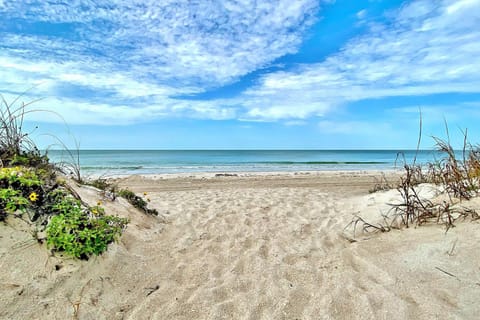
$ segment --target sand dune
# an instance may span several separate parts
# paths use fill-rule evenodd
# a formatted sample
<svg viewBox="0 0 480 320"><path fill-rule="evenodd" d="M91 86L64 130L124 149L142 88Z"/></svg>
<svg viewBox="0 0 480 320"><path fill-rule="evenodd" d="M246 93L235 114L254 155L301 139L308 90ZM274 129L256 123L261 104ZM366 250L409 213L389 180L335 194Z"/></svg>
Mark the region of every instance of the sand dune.
<svg viewBox="0 0 480 320"><path fill-rule="evenodd" d="M62 319L76 317L80 319L452 319L475 319L480 309L474 301L480 290L480 257L475 246L480 240L477 222L460 223L446 234L442 226L429 226L380 234L358 234L355 242L351 242L352 230L345 228L356 213L374 220L389 208L384 203L396 200L396 191L367 194L376 173L320 173L289 175L243 175L232 177L131 177L118 180L119 184L139 193L147 192L152 206L160 211L160 217L144 216L121 199L106 205L107 213L131 217L131 222L118 244L111 245L109 251L102 256L81 262L50 256L45 248L32 240L23 223L12 219L0 229L0 303L0 317L7 319ZM93 203L100 197L92 188L78 188L81 195Z"/></svg>

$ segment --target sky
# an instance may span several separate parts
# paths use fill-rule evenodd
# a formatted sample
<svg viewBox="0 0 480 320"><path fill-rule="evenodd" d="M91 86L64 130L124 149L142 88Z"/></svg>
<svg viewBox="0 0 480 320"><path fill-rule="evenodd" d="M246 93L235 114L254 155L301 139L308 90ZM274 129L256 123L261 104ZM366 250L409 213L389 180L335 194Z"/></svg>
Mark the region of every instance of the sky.
<svg viewBox="0 0 480 320"><path fill-rule="evenodd" d="M420 110L422 115L422 148L433 148L432 135L447 139L445 127L447 122L452 143L460 146L465 129L472 144L480 142L480 0L319 0L95 0L46 1L42 0L0 0L0 93L9 103L22 94L20 101L40 100L30 105L24 128L41 148L52 146L58 139L68 146L78 143L81 149L414 149L418 141Z"/></svg>

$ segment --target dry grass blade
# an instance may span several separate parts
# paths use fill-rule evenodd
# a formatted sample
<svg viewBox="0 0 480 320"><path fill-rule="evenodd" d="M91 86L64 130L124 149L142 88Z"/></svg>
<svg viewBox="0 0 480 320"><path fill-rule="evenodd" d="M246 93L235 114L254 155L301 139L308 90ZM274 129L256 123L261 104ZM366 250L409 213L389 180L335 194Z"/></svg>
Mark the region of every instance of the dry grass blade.
<svg viewBox="0 0 480 320"><path fill-rule="evenodd" d="M373 188L369 190L369 193L374 193L380 191L384 191L393 189L393 185L388 181L384 173L382 173L382 175L380 179L376 177L374 177L374 179L375 183Z"/></svg>
<svg viewBox="0 0 480 320"><path fill-rule="evenodd" d="M5 97L0 94L0 157L2 160L2 164L5 165L13 161L20 156L29 155L39 158L40 154L34 143L30 138L28 133L23 133L23 127L25 114L35 111L26 109L29 105L35 101L26 104L21 102L19 106L16 105L18 101L24 94L20 95L10 103L6 101Z"/></svg>
<svg viewBox="0 0 480 320"><path fill-rule="evenodd" d="M75 145L75 149L70 148L62 141L57 137L52 135L48 135L53 138L57 142L53 146L59 146L63 153L65 152L67 159L56 163L58 169L64 174L71 176L75 181L79 183L83 183L82 173L81 169L80 160L80 145L78 141L74 138Z"/></svg>
<svg viewBox="0 0 480 320"><path fill-rule="evenodd" d="M480 218L479 214L474 209L460 208L454 205L457 200L468 200L477 195L480 188L480 148L472 146L468 141L467 130L462 131L463 139L463 146L460 160L457 154L456 150L452 147L447 123L445 123L447 138L443 139L433 137L436 149L444 157L440 160L428 163L423 166L416 164L421 138L422 126L421 113L420 115L420 130L416 153L411 164L408 164L403 154L399 153L395 162L402 159L404 171L397 188L401 198L399 203L390 204L391 210L384 219L384 225L372 224L357 216L349 225L354 225L354 235L358 224L362 224L364 232L379 231L389 231L394 226L403 226L408 228L413 225L417 226L431 222L444 224L447 231L454 226L457 219L461 217L465 218L469 217L473 220ZM418 190L421 183L432 183L441 186L441 190L448 195L449 202L436 203L421 197Z"/></svg>
<svg viewBox="0 0 480 320"><path fill-rule="evenodd" d="M353 226L353 236L355 237L356 233L357 225L361 223L362 230L364 233L377 232L387 232L391 230L390 226L379 224L375 224L377 225L368 222L361 217L359 216L355 216L352 220L345 228L346 229L347 229L351 226Z"/></svg>

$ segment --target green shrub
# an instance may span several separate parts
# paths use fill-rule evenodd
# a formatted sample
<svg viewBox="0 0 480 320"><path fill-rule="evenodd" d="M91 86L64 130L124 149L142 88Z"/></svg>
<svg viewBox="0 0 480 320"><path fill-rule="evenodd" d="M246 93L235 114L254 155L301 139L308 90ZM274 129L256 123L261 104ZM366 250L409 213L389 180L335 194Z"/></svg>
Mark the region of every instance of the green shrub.
<svg viewBox="0 0 480 320"><path fill-rule="evenodd" d="M0 221L6 218L7 213L15 213L17 210L24 211L30 202L24 197L22 195L20 191L10 188L4 188L0 190Z"/></svg>
<svg viewBox="0 0 480 320"><path fill-rule="evenodd" d="M34 169L17 166L18 167L6 168L0 168L0 187L6 187L10 186L13 187L28 188L41 186L42 182Z"/></svg>
<svg viewBox="0 0 480 320"><path fill-rule="evenodd" d="M35 171L35 170L23 167L14 167L12 168L0 168L0 221L5 220L7 214L12 214L19 210L22 214L30 207L35 207L42 197L42 191L41 187L42 183Z"/></svg>
<svg viewBox="0 0 480 320"><path fill-rule="evenodd" d="M48 157L45 155L41 155L39 151L35 149L31 151L23 151L19 154L15 154L10 160L9 165L13 166L14 165L28 166L35 167L41 167L48 166Z"/></svg>
<svg viewBox="0 0 480 320"><path fill-rule="evenodd" d="M50 208L56 215L51 220L47 228L47 246L56 251L63 251L67 254L76 258L87 259L92 255L98 255L107 249L108 244L117 239L128 222L128 219L111 216L105 216L103 207L95 206L88 209L84 209L79 201L62 191L54 191L49 196L54 201Z"/></svg>
<svg viewBox="0 0 480 320"><path fill-rule="evenodd" d="M115 186L106 180L107 179L100 178L94 180L88 181L85 182L86 185L89 185L101 190L106 191L113 191L115 190Z"/></svg>
<svg viewBox="0 0 480 320"><path fill-rule="evenodd" d="M87 207L83 206L80 200L76 199L65 189L59 186L54 174L44 170L17 166L8 168L0 168L0 221L5 220L7 214L28 212L31 221L35 221L40 217L44 218L39 221L45 225L52 216L47 227L47 246L56 251L63 251L68 255L78 258L86 259L92 255L98 255L107 249L108 244L115 240L122 232L129 220L116 217L106 216L103 208L99 206Z"/></svg>
<svg viewBox="0 0 480 320"><path fill-rule="evenodd" d="M90 217L82 211L80 206L74 206L71 210L53 217L50 222L47 229L47 246L56 251L62 251L71 256L82 259L87 259L92 255L99 255L107 249L108 244L117 239L128 222L128 219L111 216L100 215L96 217Z"/></svg>
<svg viewBox="0 0 480 320"><path fill-rule="evenodd" d="M117 239L128 222L128 219L104 215L104 209L98 206L93 207L88 210L83 209L80 202L68 196L66 196L52 206L52 209L59 214L52 218L47 228L47 245L55 251L63 251L68 255L78 258L85 259L94 254L97 255L106 250L108 244Z"/></svg>
<svg viewBox="0 0 480 320"><path fill-rule="evenodd" d="M141 210L148 214L154 215L158 215L158 211L156 209L152 209L148 208L148 204L145 200L138 196L133 192L127 189L122 189L118 192L118 196L122 197L124 198L136 208Z"/></svg>

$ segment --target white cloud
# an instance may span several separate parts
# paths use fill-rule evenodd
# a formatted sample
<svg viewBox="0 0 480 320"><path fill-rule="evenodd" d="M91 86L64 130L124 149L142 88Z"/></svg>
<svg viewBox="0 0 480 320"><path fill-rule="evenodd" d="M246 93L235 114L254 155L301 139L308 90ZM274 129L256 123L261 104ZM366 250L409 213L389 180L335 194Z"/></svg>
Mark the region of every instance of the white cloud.
<svg viewBox="0 0 480 320"><path fill-rule="evenodd" d="M423 95L453 92L480 92L480 1L426 0L411 1L389 15L390 23L372 25L368 32L352 39L339 51L319 63L299 65L294 69L263 74L253 86L231 99L213 99L206 101L179 99L178 95L198 93L215 86L222 86L271 63L277 58L296 51L306 28L314 22L319 3L312 0L295 1L279 0L270 2L248 1L202 1L193 6L189 1L92 1L74 0L67 4L30 0L27 7L23 1L4 2L0 9L0 18L15 18L25 22L25 32L5 34L0 43L0 89L13 93L22 91L34 84L39 84L30 95L46 97L41 106L59 111L70 123L129 123L162 117L186 117L216 119L238 119L252 121L302 121L310 117L321 117L343 104L364 99L409 95ZM31 22L48 24L53 34L28 34ZM70 38L56 29L57 24L67 24ZM332 128L332 123L323 123L324 129Z"/></svg>
<svg viewBox="0 0 480 320"><path fill-rule="evenodd" d="M326 113L333 108L346 102L372 98L457 92L480 92L480 5L479 1L424 1L412 2L398 11L396 17L391 24L383 26L376 25L368 34L355 38L348 42L340 52L329 57L321 63L299 66L296 71L271 73L262 77L257 86L247 91L245 95L250 115L273 119L297 117L302 118ZM257 100L264 103L251 106L248 102Z"/></svg>
<svg viewBox="0 0 480 320"><path fill-rule="evenodd" d="M229 119L238 116L239 101L216 100L208 102L183 100L174 98L179 95L200 93L210 88L227 84L246 74L268 65L283 55L296 52L306 28L314 23L319 4L317 0L275 0L271 1L237 0L220 1L216 0L193 2L186 0L100 1L76 0L65 2L30 0L5 2L0 8L0 17L4 26L0 48L0 87L3 92L19 93L33 85L39 85L24 98L32 99L38 96L47 97L48 108L57 108L71 123L128 123L139 120L170 116L182 116L217 119Z"/></svg>
<svg viewBox="0 0 480 320"><path fill-rule="evenodd" d="M211 86L222 85L250 72L267 65L275 59L289 53L295 53L302 39L302 32L314 22L314 16L319 7L316 0L279 0L258 2L253 0L227 1L210 0L197 2L172 0L164 1L145 0L132 2L103 0L94 2L82 0L56 3L32 0L28 5L21 1L12 1L2 10L4 17L22 19L28 27L30 21L45 23L52 30L58 24L66 24L72 30L67 37L60 32L40 35L10 35L1 40L5 47L21 48L29 59L48 60L55 50L55 58L62 61L77 61L86 63L92 60L101 64L106 63L114 73L119 69L136 74L139 79L155 79L158 84L174 80L177 84Z"/></svg>
<svg viewBox="0 0 480 320"><path fill-rule="evenodd" d="M367 10L365 9L361 10L356 13L357 18L360 20L364 19L365 18L367 14Z"/></svg>

